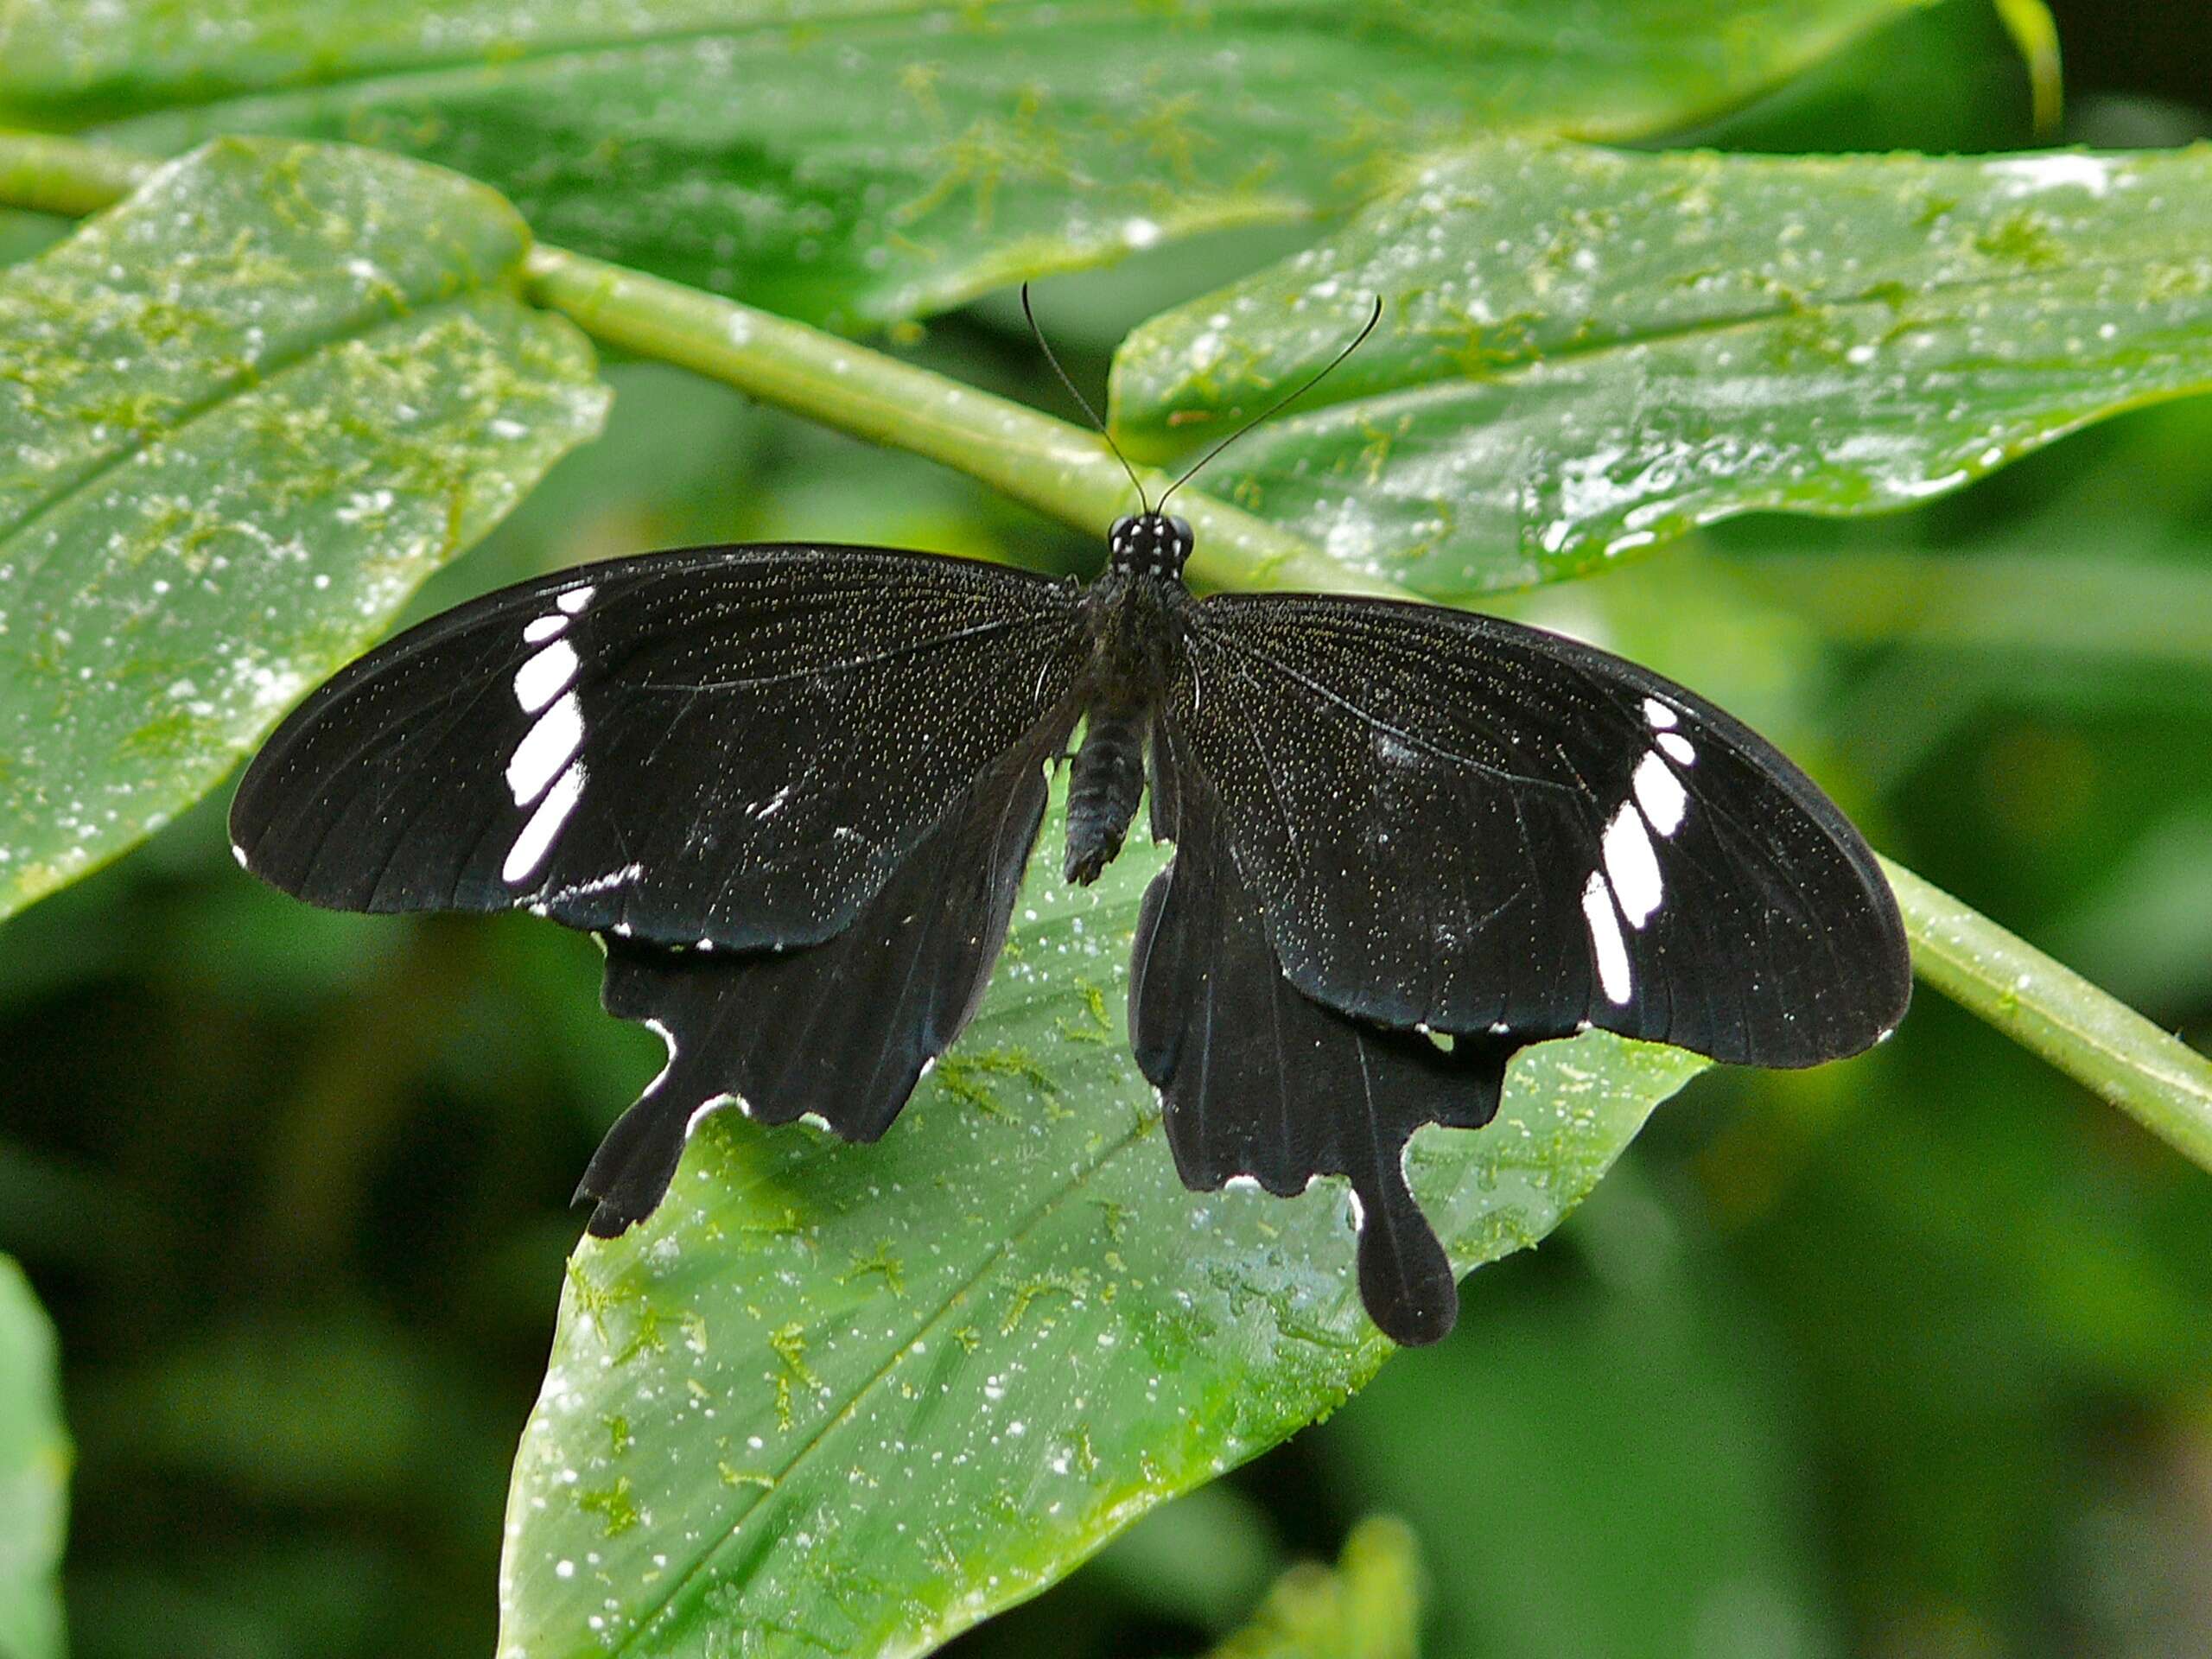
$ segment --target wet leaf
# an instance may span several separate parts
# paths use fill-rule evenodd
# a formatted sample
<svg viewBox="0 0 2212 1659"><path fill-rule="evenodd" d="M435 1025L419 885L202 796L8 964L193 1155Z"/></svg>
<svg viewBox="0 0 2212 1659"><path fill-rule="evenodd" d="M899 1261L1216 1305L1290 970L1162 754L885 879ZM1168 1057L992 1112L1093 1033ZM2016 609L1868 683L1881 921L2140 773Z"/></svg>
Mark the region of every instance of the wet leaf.
<svg viewBox="0 0 2212 1659"><path fill-rule="evenodd" d="M54 1328L14 1260L0 1256L0 1651L12 1659L59 1659L64 1649L63 1619L58 1574L66 1528L68 1476L73 1455L60 1412Z"/></svg>
<svg viewBox="0 0 2212 1659"><path fill-rule="evenodd" d="M560 454L595 431L606 404L587 346L568 324L524 308L512 292L527 232L493 194L447 173L365 151L264 140L219 142L162 170L132 197L36 259L0 272L0 915L121 853L211 787L295 696L376 639L422 579L494 524Z"/></svg>
<svg viewBox="0 0 2212 1659"><path fill-rule="evenodd" d="M2165 153L2048 153L1986 160L1660 156L1499 143L1441 162L1316 248L1147 324L1122 349L1116 372L1115 423L1125 443L1153 460L1185 454L1327 360L1384 300L1378 334L1302 408L1249 435L1208 475L1212 491L1306 533L1353 568L1449 597L1557 579L1710 520L1763 508L1840 516L1887 511L1943 493L2085 423L2139 404L2212 387L2212 145Z"/></svg>
<svg viewBox="0 0 2212 1659"><path fill-rule="evenodd" d="M0 105L19 124L93 125L116 143L163 152L223 131L276 131L370 143L448 164L507 191L543 238L816 320L876 321L937 310L1020 276L1096 263L1205 228L1289 219L1351 204L1383 182L1402 157L1491 130L1621 138L1675 127L1735 105L1922 0L1240 0L1228 5L1118 0L1076 8L1040 0L552 0L301 8L289 0L149 0L118 13L102 0L34 0L9 12Z"/></svg>
<svg viewBox="0 0 2212 1659"><path fill-rule="evenodd" d="M804 1128L765 1132L729 1111L702 1124L667 1202L647 1225L573 1256L549 1375L518 1455L502 1580L502 1656L917 1653L1052 1582L1146 1509L1250 1457L1331 1410L1371 1375L1389 1350L1358 1306L1343 1186L1332 1179L1287 1202L1255 1192L1187 1193L1176 1179L1154 1100L1125 1050L1126 956L1141 891L1166 850L1133 844L1094 890L1065 888L1036 860L1008 950L976 1023L880 1144L849 1148ZM1463 1269L1536 1242L1586 1192L1656 1106L1704 1064L1688 1054L1592 1035L1529 1051L1515 1065L1499 1120L1478 1134L1424 1130L1409 1157L1413 1182Z"/></svg>

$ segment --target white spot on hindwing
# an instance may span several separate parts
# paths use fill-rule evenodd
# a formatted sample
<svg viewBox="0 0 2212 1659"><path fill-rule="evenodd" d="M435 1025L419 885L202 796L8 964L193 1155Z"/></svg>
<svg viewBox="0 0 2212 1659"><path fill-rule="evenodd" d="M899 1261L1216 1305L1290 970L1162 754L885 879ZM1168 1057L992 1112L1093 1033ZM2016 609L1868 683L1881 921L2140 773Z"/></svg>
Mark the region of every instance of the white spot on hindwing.
<svg viewBox="0 0 2212 1659"><path fill-rule="evenodd" d="M1606 997L1617 1006L1627 1004L1632 993L1632 979L1626 946L1606 878L1602 871L1592 871L1582 894L1582 907L1590 935L1600 985Z"/></svg>

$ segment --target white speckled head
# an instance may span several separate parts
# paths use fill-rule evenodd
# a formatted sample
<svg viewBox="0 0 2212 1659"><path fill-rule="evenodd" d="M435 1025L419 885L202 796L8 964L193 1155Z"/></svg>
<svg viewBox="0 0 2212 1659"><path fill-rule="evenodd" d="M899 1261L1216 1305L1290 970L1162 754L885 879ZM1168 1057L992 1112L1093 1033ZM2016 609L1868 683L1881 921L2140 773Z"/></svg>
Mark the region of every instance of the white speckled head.
<svg viewBox="0 0 2212 1659"><path fill-rule="evenodd" d="M1178 581L1194 545L1191 526L1181 518L1154 512L1126 516L1116 521L1109 533L1109 567L1117 571Z"/></svg>

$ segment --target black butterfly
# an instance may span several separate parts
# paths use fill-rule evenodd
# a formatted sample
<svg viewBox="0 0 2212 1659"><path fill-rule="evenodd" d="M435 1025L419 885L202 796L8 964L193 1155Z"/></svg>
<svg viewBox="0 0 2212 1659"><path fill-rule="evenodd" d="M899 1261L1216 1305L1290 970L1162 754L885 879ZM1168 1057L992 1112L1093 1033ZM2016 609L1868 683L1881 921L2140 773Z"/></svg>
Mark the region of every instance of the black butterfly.
<svg viewBox="0 0 2212 1659"><path fill-rule="evenodd" d="M1894 900L1865 842L1811 781L1751 730L1678 685L1585 645L1498 620L1416 604L1297 594L1192 596L1181 580L1191 531L1152 510L1114 525L1106 572L1089 587L961 558L860 547L728 546L631 557L518 585L432 619L340 671L289 716L250 767L231 814L242 865L312 903L365 911L526 909L604 938L608 1010L662 1031L669 1065L609 1133L582 1180L594 1234L617 1234L657 1206L701 1112L731 1096L768 1124L815 1113L847 1140L877 1138L975 1010L1003 938L1056 764L1076 731L1064 870L1085 883L1117 854L1149 775L1152 832L1177 850L1147 893L1135 937L1128 1019L1137 1063L1160 1091L1178 1171L1194 1190L1246 1176L1279 1195L1342 1173L1358 1200L1360 1291L1376 1324L1402 1344L1433 1341L1452 1326L1457 1295L1446 1255L1406 1187L1402 1154L1417 1127L1487 1123L1517 1049L1593 1026L1739 1063L1801 1067L1861 1051L1896 1025L1910 993L1906 947Z"/></svg>

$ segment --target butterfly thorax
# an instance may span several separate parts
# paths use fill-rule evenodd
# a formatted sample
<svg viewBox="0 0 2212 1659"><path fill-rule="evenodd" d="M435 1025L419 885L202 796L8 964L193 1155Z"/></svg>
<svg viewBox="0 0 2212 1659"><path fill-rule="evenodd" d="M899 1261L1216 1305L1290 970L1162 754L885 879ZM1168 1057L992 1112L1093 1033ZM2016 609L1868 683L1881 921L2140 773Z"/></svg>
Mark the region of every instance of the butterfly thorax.
<svg viewBox="0 0 2212 1659"><path fill-rule="evenodd" d="M1065 874L1070 882L1088 885L1118 853L1141 798L1154 712L1172 677L1177 636L1176 612L1189 596L1180 575L1192 542L1190 529L1182 520L1150 513L1120 520L1109 537L1108 569L1084 593L1084 606L1092 639L1092 656L1079 690L1084 717L1084 736L1071 770Z"/></svg>

